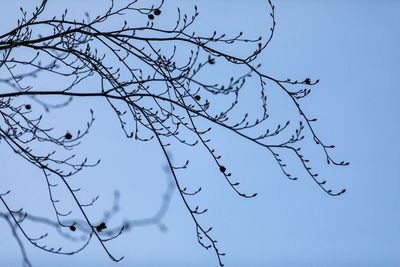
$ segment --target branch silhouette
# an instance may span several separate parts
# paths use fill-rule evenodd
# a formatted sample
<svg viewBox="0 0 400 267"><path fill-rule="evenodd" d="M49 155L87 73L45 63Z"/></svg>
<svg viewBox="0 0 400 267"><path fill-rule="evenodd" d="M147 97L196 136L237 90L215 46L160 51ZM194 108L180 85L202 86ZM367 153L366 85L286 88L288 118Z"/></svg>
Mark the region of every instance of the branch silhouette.
<svg viewBox="0 0 400 267"><path fill-rule="evenodd" d="M67 109L74 99L102 98L115 114L125 137L144 142L151 140L159 144L176 188L194 224L199 244L204 248L213 250L220 266L224 266L221 258L226 254L220 251L212 234L212 227L205 227L199 221L198 217L208 211L192 204L191 198L201 192L201 188L191 190L181 185L179 172L190 167L190 160L180 165L173 163L167 149L182 145L204 149L232 190L243 198L254 198L258 193L244 193L240 188L240 183L232 179L232 174L222 162L212 143L212 134L215 127L224 129L248 142L256 144L271 153L285 176L292 180L298 179L291 175L281 151L293 154L311 179L328 195L337 196L344 193L345 189L335 192L326 185L326 180L320 179L301 150L304 137L309 136L320 149L328 164L346 166L348 162L334 160L328 150L334 146L325 144L317 134L312 123L317 120L305 114L300 101L311 92L310 88L320 81L308 78L297 80L275 78L261 71L261 65L254 62L270 43L275 33L275 6L268 0L266 4L270 10L271 28L266 36L254 39L248 38L241 32L230 37L215 31L207 35L199 35L192 29L199 15L199 8L195 5L192 11L185 13L177 7L176 22L168 26L158 26L157 20L167 13L164 0L156 4L148 3L144 7L138 0L123 4L111 1L107 10L93 18L87 13L84 19L70 18L67 10L60 14L49 18L46 12L48 1L42 0L40 5L31 14L22 8L16 27L0 35L0 64L2 89L0 93L0 143L41 171L54 213L54 220L24 213L21 209L14 210L8 203L13 194L9 191L0 194L0 199L6 211L0 215L10 226L13 235L19 244L25 264L31 265L17 230L33 245L49 253L72 255L82 250L95 238L113 261L119 261L124 257L116 257L109 250L107 242L119 236L132 227L153 224L165 229L161 221L169 204L172 187L168 187L166 196L159 210L154 217L141 220L131 220L117 228L109 225L108 220L118 209L116 204L102 221L94 223L84 208L95 204L97 196L89 203L82 202L76 194L79 190L72 187L68 179L85 169L97 166L100 161L91 162L87 157L80 161L74 151L91 132L95 119L95 111L90 108L90 118L85 128L76 130L69 130L60 135L59 129L43 127L43 121L54 109ZM47 246L41 243L47 235L32 238L24 229L24 220L53 227L66 239L83 242L81 247L72 251ZM286 97L288 106L294 106L300 116L298 122L284 121L280 124L266 127L271 113L267 107L270 90L278 91ZM63 212L54 192L60 183L68 192L83 219L71 218L71 211ZM253 95L259 94L259 101L255 104L262 111L255 119L249 110L238 115L240 96L247 89L251 90ZM242 74L232 76L227 83L202 74L217 66L234 69ZM245 56L238 56L230 52L235 45L250 47L255 49ZM45 81L48 74L62 81L63 87L49 89ZM262 129L262 134L252 134L252 129ZM293 124L295 128L288 138L285 137ZM86 81L94 81L97 86L88 86ZM46 152L36 147L53 147ZM136 23L129 22L128 18L138 18ZM258 83L257 89L248 81ZM60 156L67 151L69 156ZM83 235L77 238L76 231ZM277 141L280 136L287 139Z"/></svg>

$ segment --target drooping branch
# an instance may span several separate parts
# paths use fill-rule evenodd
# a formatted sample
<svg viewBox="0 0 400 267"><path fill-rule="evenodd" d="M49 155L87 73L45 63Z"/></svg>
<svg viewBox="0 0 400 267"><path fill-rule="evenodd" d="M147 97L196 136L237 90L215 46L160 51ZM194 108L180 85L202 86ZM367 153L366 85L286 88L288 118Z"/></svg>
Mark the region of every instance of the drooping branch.
<svg viewBox="0 0 400 267"><path fill-rule="evenodd" d="M204 149L215 164L231 189L243 198L254 198L258 193L243 193L240 189L240 183L232 180L231 175L211 145L209 136L215 127L222 128L241 138L264 148L271 153L284 174L291 180L298 179L288 173L288 167L278 152L284 150L293 154L309 176L323 191L332 196L343 194L345 190L334 192L325 185L326 181L318 178L318 173L312 172L310 163L301 152L301 141L308 132L313 140L320 148L328 163L343 166L350 163L334 161L327 150L334 146L326 145L316 133L312 122L316 120L304 113L300 101L310 93L309 87L319 83L308 78L301 81L273 77L263 72L260 64L254 64L258 57L269 45L275 33L275 8L271 1L267 1L270 10L271 26L266 38L248 39L242 31L230 37L215 31L208 36L196 34L194 30L199 12L197 5L190 14L184 14L178 7L176 24L159 28L154 22L157 16L164 14L164 1L142 7L136 0L120 6L111 1L108 10L92 19L87 14L85 19L68 18L67 10L60 15L49 18L44 17L47 1L43 0L30 17L21 7L21 16L15 28L6 33L0 35L0 68L2 72L0 83L4 86L0 93L0 141L25 160L42 171L58 227L72 231L85 229L88 239L80 249L64 254L74 254L85 248L94 235L111 259L118 261L104 244L120 235L127 224L108 232L112 237L102 237L106 225L92 223L84 208L94 205L98 197L87 203L82 203L76 194L79 190L71 187L67 179L87 168L97 166L99 161L92 163L87 159L77 160L78 155L58 156L64 152L71 152L83 142L83 137L89 137L94 121L94 111L90 108L90 117L85 128L75 132L69 131L62 135L56 134L55 129L43 127L42 119L55 108L67 108L74 98L103 98L116 116L126 137L141 141L156 141L162 151L182 200L194 223L200 245L214 250L221 266L223 253L219 252L215 238L199 223L197 216L205 213L208 209L193 208L189 197L197 195L202 189L191 191L181 185L178 172L191 166L188 159L185 164L173 164L165 148L175 143ZM288 132L293 122L285 121L281 124L265 127L271 112L268 107L268 84L287 97L287 105L295 107L301 118L294 124L299 126L291 136L284 141L276 141L276 137ZM60 204L53 192L59 182L69 193L84 220L80 222L69 219L71 212L62 212L58 209ZM247 112L238 116L240 96L245 89L260 94L259 107L263 112L254 119ZM9 213L1 215L12 225L17 226L31 243L46 251L61 254L65 252L37 245L36 240L28 236L21 225L21 212L11 210L2 194L0 198ZM216 64L231 68L234 74L226 84L202 74ZM43 83L38 86L30 82L48 75L57 77L63 81L63 87L54 89ZM246 56L238 57L227 48L255 43L255 49ZM46 155L34 148L38 145L45 144L54 147ZM104 30L105 24L111 21L120 21L110 29ZM264 127L262 134L255 135L249 130ZM130 23L127 18L147 18L141 22ZM259 89L248 85L250 80L256 80ZM92 82L89 89L85 81ZM158 223L157 219L145 222ZM32 57L22 56L28 52ZM48 112L41 113L40 108Z"/></svg>

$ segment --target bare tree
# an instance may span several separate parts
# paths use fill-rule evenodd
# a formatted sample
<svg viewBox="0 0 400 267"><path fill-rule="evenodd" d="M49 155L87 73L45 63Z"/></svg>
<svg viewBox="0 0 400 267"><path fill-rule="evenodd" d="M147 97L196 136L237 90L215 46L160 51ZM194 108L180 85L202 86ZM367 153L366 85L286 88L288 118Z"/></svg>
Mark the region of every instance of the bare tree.
<svg viewBox="0 0 400 267"><path fill-rule="evenodd" d="M285 175L292 180L298 179L290 173L281 151L295 156L309 176L324 193L334 196L344 193L345 189L335 192L328 188L313 170L301 150L303 137L308 136L319 146L328 164L343 166L350 163L334 161L327 150L335 146L325 144L317 135L312 124L316 119L309 117L303 110L299 101L310 93L310 87L319 82L308 78L297 80L276 78L262 72L259 64L253 63L269 44L275 32L275 9L270 0L266 4L270 10L271 28L266 36L255 39L248 38L241 32L231 36L214 31L207 35L196 34L192 28L199 14L197 5L189 13L176 9L176 21L167 26L160 27L154 22L164 14L166 3L162 0L155 3L132 1L124 5L111 1L108 10L93 18L88 13L84 19L70 18L65 10L62 14L50 15L46 13L47 0L43 0L33 13L20 9L21 14L16 27L0 35L1 68L0 116L0 142L27 162L41 170L54 212L54 219L33 216L9 205L12 194L8 191L0 194L0 199L6 211L0 214L8 223L22 250L25 264L30 265L17 230L33 245L46 252L71 255L81 251L94 237L112 260L119 261L109 250L106 243L120 235L135 223L127 223L118 228L109 227L107 216L102 221L94 223L85 210L96 202L97 196L89 203L83 203L76 194L80 190L71 186L68 179L87 168L97 166L99 161L92 162L73 152L87 135L90 139L91 128L95 120L94 111L90 109L90 119L84 129L69 130L61 134L58 128L43 126L43 120L55 109L67 109L73 99L99 98L104 100L115 114L126 137L136 140L157 142L164 156L178 193L193 221L199 244L205 248L214 251L221 267L223 253L219 250L211 228L200 225L198 216L208 211L195 206L189 199L200 192L201 188L191 190L181 185L179 171L190 167L190 161L174 164L167 149L173 152L176 146L185 145L206 151L231 189L243 198L251 198L257 195L242 192L238 182L232 178L229 168L222 164L221 158L212 145L213 127L222 128L250 143L254 143L271 153ZM45 235L32 237L24 228L25 221L32 221L56 228L62 236L68 239L82 242L82 247L72 251L46 246ZM294 107L300 116L295 122L269 123L268 88L281 92L286 96L288 107ZM80 213L82 220L72 216L72 211L64 212L53 190L62 185L73 200ZM234 75L226 82L212 78L207 73L212 65L219 65L233 70ZM240 109L240 96L246 88L259 99L243 113ZM153 218L141 222L144 224L159 224L168 204L168 199ZM254 47L254 51L246 56L237 56L231 49L236 45ZM62 81L63 87L54 88L45 82L44 77L56 77ZM89 79L97 84L96 88L86 86ZM116 203L108 214L112 215L117 209ZM254 129L263 131L255 135Z"/></svg>

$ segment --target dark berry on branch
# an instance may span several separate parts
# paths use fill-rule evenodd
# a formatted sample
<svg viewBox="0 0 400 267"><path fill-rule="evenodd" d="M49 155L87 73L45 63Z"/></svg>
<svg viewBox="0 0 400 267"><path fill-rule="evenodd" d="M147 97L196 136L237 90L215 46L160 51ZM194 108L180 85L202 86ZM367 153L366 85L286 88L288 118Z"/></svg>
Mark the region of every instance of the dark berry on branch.
<svg viewBox="0 0 400 267"><path fill-rule="evenodd" d="M100 225L96 226L96 230L99 232L100 232L105 229L107 228L105 223L103 221Z"/></svg>

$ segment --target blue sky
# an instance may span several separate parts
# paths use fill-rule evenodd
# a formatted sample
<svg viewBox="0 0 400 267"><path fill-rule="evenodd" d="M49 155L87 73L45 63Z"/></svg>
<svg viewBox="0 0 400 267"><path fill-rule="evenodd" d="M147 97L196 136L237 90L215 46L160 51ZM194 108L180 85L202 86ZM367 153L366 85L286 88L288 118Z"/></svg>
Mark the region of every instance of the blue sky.
<svg viewBox="0 0 400 267"><path fill-rule="evenodd" d="M215 144L247 192L258 192L258 197L250 200L238 198L220 178L217 169L200 153L193 155L195 162L191 173L182 176L191 184L204 185L204 192L193 202L209 209L209 213L200 220L205 224L214 226L214 236L219 240L220 248L228 254L223 259L227 266L400 266L399 248L400 200L398 189L400 185L398 170L400 95L398 79L400 72L399 1L275 1L277 28L272 43L258 59L264 72L280 78L302 79L309 77L321 80L307 99L302 101L305 111L319 118L315 125L318 134L325 142L337 145L332 153L335 158L352 162L349 167L332 167L317 161L315 167L334 189L347 188L348 192L340 197L331 197L323 193L293 162L293 172L299 172L299 181L290 181L280 172L279 167L268 152L222 131L215 131ZM82 150L102 159L102 164L97 168L86 172L82 182L88 186L88 194L99 192L103 196L96 212L102 212L104 206L108 207L114 189L121 189L122 213L134 218L149 215L157 208L166 185L163 158L155 143L137 143L124 139L112 113L97 102L93 101L97 121L91 136L82 146ZM110 260L95 241L84 252L72 257L55 256L44 254L28 245L27 250L35 266L218 266L213 252L202 249L196 242L194 225L176 193L164 221L168 228L168 233L162 233L154 226L136 229L112 243L110 248L116 256L124 255L125 259L117 265ZM243 1L204 1L198 4L200 12L199 32L218 30L233 33L240 31L257 36L269 28L268 10L263 0L249 4ZM0 191L12 188L18 198L11 203L42 212L36 201L46 201L46 197L31 188L42 188L40 175L25 167L1 144L0 161L4 163L4 181L0 187ZM0 233L0 263L18 267L20 257L17 245L7 230ZM79 101L74 102L69 115L62 114L64 123L74 123L84 109ZM283 102L270 103L284 120L289 115ZM2 30L16 17L10 14L2 17ZM215 79L229 71L216 68ZM173 152L177 161L185 151L179 149ZM26 186L25 179L37 179L37 183ZM100 181L95 188L90 188L94 181ZM53 4L52 9L55 13L58 7ZM7 226L0 220L0 228ZM318 157L318 149L313 156Z"/></svg>

